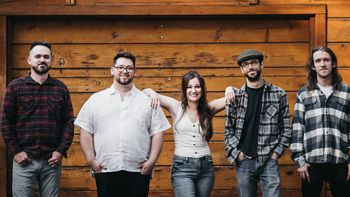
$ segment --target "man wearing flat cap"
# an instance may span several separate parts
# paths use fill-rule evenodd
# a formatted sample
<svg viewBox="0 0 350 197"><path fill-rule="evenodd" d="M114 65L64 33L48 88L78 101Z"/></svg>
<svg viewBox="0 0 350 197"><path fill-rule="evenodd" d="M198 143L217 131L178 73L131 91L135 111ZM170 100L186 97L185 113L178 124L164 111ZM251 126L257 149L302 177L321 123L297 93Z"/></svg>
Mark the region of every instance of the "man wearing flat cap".
<svg viewBox="0 0 350 197"><path fill-rule="evenodd" d="M242 52L238 57L237 61L241 71L246 76L246 83L239 89L235 91L236 99L234 104L227 105L226 110L225 141L228 160L236 166L237 185L241 197L257 197L257 183L260 183L263 196L280 196L280 177L278 167L278 159L290 142L291 134L289 107L286 94L284 90L264 80L262 74L264 56L260 51L250 49Z"/></svg>

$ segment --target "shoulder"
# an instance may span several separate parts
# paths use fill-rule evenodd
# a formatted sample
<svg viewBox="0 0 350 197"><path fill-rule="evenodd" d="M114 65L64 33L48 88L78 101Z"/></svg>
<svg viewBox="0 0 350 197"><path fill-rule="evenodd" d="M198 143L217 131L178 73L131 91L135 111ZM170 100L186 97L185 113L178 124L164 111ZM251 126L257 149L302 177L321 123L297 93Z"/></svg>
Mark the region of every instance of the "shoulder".
<svg viewBox="0 0 350 197"><path fill-rule="evenodd" d="M286 94L285 90L278 86L270 83L266 83L266 87L268 91L272 92L274 94L284 95Z"/></svg>
<svg viewBox="0 0 350 197"><path fill-rule="evenodd" d="M9 83L8 87L14 87L19 85L23 85L21 84L25 83L26 79L26 77L21 77L17 78L13 80Z"/></svg>

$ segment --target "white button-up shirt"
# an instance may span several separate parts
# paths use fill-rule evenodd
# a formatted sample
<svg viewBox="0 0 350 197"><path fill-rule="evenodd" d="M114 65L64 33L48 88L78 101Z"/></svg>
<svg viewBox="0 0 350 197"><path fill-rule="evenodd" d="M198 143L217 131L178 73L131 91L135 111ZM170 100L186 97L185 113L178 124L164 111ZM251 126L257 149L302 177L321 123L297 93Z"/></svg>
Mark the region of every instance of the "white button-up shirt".
<svg viewBox="0 0 350 197"><path fill-rule="evenodd" d="M171 127L163 112L160 108L152 109L150 105L150 98L134 86L122 99L120 94L112 85L109 89L93 94L83 106L78 115L75 121L74 125L81 128L93 135L94 141L94 147L97 161L101 162L105 168L101 172L111 172L123 170L133 172L141 172L140 164L147 160L149 156L151 141L151 136L164 131Z"/></svg>

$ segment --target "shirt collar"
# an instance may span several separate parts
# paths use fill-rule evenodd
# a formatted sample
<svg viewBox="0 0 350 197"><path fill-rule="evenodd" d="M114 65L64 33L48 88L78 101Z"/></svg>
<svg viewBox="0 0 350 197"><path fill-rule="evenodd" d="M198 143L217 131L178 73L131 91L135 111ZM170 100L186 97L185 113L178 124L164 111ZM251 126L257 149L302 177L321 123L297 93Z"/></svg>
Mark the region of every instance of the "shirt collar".
<svg viewBox="0 0 350 197"><path fill-rule="evenodd" d="M25 83L38 84L40 84L34 80L31 76L31 73L29 73L25 78ZM50 85L54 84L54 80L53 79L49 74L48 77L44 83L41 85L46 84L50 84Z"/></svg>
<svg viewBox="0 0 350 197"><path fill-rule="evenodd" d="M107 93L111 95L116 94L114 93L120 94L118 90L115 88L113 84L107 89ZM135 87L134 83L131 89L127 94L127 95L136 96L137 90L136 85Z"/></svg>

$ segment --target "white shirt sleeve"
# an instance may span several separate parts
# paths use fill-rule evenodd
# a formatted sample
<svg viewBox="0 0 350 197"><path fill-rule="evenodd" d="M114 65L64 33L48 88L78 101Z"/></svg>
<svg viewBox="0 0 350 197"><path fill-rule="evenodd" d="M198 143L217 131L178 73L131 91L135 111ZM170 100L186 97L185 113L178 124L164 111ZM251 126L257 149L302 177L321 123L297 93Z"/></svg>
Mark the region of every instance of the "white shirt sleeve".
<svg viewBox="0 0 350 197"><path fill-rule="evenodd" d="M93 111L93 96L91 96L84 104L74 122L74 124L75 126L85 130L86 131L91 134L95 133L94 132L93 113L94 109Z"/></svg>

